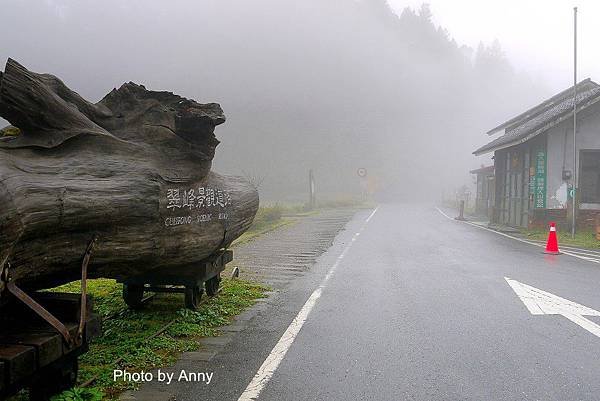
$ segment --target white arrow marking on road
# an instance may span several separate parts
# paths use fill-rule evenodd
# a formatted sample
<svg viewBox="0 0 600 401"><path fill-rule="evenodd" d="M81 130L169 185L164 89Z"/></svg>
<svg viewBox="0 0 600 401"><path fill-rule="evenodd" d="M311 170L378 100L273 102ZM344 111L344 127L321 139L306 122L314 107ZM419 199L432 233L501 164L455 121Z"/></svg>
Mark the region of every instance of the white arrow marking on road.
<svg viewBox="0 0 600 401"><path fill-rule="evenodd" d="M525 305L532 315L561 315L565 317L600 338L600 326L593 322L583 317L583 315L588 316L600 316L600 312L590 308L536 288L519 282L506 277L504 277L507 282Z"/></svg>

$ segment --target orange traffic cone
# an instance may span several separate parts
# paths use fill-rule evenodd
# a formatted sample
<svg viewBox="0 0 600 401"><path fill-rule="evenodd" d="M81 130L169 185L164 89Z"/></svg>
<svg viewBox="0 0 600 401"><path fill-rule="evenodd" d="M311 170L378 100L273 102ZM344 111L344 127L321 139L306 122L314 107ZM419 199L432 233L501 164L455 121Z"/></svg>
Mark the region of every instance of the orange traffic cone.
<svg viewBox="0 0 600 401"><path fill-rule="evenodd" d="M550 222L550 229L546 247L545 252L547 254L551 254L556 255L560 254L559 248L558 247L558 243L556 230L556 226L555 222Z"/></svg>

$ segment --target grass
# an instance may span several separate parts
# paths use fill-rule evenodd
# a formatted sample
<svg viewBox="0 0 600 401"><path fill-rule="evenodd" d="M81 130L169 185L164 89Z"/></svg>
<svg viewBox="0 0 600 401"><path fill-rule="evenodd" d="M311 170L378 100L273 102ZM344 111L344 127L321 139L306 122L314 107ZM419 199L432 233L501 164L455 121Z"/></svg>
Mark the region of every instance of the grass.
<svg viewBox="0 0 600 401"><path fill-rule="evenodd" d="M233 246L237 246L253 240L261 235L287 225L293 224L297 222L297 218L318 214L322 209L341 208L351 207L360 208L373 207L369 203L350 198L341 198L333 200L325 200L317 202L316 208L310 211L305 204L276 204L260 207L251 226L247 232L234 241Z"/></svg>
<svg viewBox="0 0 600 401"><path fill-rule="evenodd" d="M338 200L318 202L316 210L308 210L307 205L297 204L285 204L287 205L277 204L260 207L252 224L248 231L234 241L233 246L244 244L266 233L274 230L297 222L297 218L308 216L319 213L319 209L349 207L362 207L366 205L351 199Z"/></svg>
<svg viewBox="0 0 600 401"><path fill-rule="evenodd" d="M94 310L102 316L111 318L103 323L103 335L93 342L89 351L80 358L80 368L79 381L83 383L96 376L91 392L103 392L105 400L115 399L123 390L135 388L135 384L113 381L112 374L114 369L126 368L130 372L150 369L174 364L181 352L199 349L199 340L203 337L219 335L218 327L229 323L233 317L266 295L267 287L249 281L223 279L222 290L217 297L212 298L201 306L200 310L196 312L182 308L183 302L181 295L161 294L155 298L147 308L140 311L134 311L127 308L122 299L122 285L110 279L97 279L88 281L88 290L94 299ZM289 205L285 206L277 204L260 208L250 229L237 240L235 244L248 242L265 233L286 225L294 223L297 219L284 216L292 213L296 216L308 213L302 205ZM51 291L79 292L80 282L74 282L54 289ZM177 319L163 334L154 338L149 337L172 319ZM114 364L117 359L121 360L118 365Z"/></svg>
<svg viewBox="0 0 600 401"><path fill-rule="evenodd" d="M579 247L591 249L600 249L600 241L596 239L595 232L588 230L581 231L575 234L575 238L572 238L570 232L566 231L562 232L559 230L557 235L558 237L559 245L563 245ZM548 237L548 233L546 230L536 229L524 229L520 231L524 237L528 239L542 241L546 241Z"/></svg>
<svg viewBox="0 0 600 401"><path fill-rule="evenodd" d="M233 247L241 245L249 242L264 234L282 227L295 223L297 221L295 219L287 218L283 218L279 220L272 222L266 222L256 226L252 228L246 232L233 242Z"/></svg>
<svg viewBox="0 0 600 401"><path fill-rule="evenodd" d="M265 297L266 287L248 281L223 279L222 290L217 297L211 298L196 311L184 310L182 296L175 294L158 294L146 308L138 311L128 309L121 298L122 285L110 279L97 279L88 281L88 290L94 299L95 311L105 318L102 336L92 341L89 351L80 358L79 382L83 383L97 376L90 390L85 390L91 394L102 393L105 400L113 400L124 390L135 388L135 384L124 382L114 382L112 377L113 369L127 369L130 373L174 364L181 352L197 350L200 346L199 341L202 337L219 335L218 327L228 324L234 316L255 303L257 299ZM51 290L59 292L79 292L79 282L73 282ZM175 322L162 334L155 337L153 335L174 318ZM75 392L84 390L76 388Z"/></svg>
<svg viewBox="0 0 600 401"><path fill-rule="evenodd" d="M269 288L249 281L224 279L220 294L202 305L198 311L191 311L183 308L182 295L160 294L143 310L134 311L127 308L122 298L122 285L111 279L88 280L88 293L94 298L94 311L104 318L103 335L93 341L88 352L80 357L79 384L84 383L95 377L92 387L86 388L77 387L55 397L55 401L82 400L115 400L122 391L136 388L135 383L113 382L113 369L125 369L129 372L153 369L174 364L181 352L197 350L200 346L199 341L202 337L218 336L218 327L228 324L232 318L265 296ZM248 242L265 233L296 222L296 217L318 213L318 210L308 211L304 205L275 205L260 207L251 228L233 243L237 245ZM80 282L76 281L50 290L57 292L80 292ZM323 202L318 208L345 207L358 207L356 202ZM173 319L177 320L161 335L153 337L156 332ZM13 400L24 400L25 395L21 394Z"/></svg>
<svg viewBox="0 0 600 401"><path fill-rule="evenodd" d="M285 216L293 213L295 217L306 213L303 206L299 205L289 205L285 206L278 204L260 207L250 228L242 235L234 241L233 246L237 246L249 242L266 233L287 225L295 223L297 219Z"/></svg>
<svg viewBox="0 0 600 401"><path fill-rule="evenodd" d="M295 220L283 217L284 208L278 205L274 205L274 206L260 207L251 226L248 231L247 231L234 241L233 246L237 246L253 240L261 235L287 225L294 223Z"/></svg>

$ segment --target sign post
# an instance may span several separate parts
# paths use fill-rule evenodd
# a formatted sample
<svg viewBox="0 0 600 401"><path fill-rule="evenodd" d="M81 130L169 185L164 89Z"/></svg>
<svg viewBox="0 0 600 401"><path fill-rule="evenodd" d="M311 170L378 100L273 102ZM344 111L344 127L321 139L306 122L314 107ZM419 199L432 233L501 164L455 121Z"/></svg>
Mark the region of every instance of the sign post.
<svg viewBox="0 0 600 401"><path fill-rule="evenodd" d="M309 172L309 209L312 210L315 208L316 200L315 187L315 183L314 174L312 169L310 169Z"/></svg>
<svg viewBox="0 0 600 401"><path fill-rule="evenodd" d="M363 201L367 201L368 197L368 189L367 172L366 168L358 168L357 171L357 175L358 175L360 179L360 183L362 191L362 199Z"/></svg>

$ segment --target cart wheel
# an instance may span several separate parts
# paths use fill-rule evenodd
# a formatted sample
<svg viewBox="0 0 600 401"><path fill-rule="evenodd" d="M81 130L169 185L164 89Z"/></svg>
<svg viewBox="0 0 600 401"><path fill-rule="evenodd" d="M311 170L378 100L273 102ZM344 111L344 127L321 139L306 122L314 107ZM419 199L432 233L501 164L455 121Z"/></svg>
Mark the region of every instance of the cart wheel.
<svg viewBox="0 0 600 401"><path fill-rule="evenodd" d="M58 367L54 367L43 374L40 379L32 384L29 391L31 401L45 401L54 395L74 387L77 383L78 369L78 361L76 357L72 358L69 358Z"/></svg>
<svg viewBox="0 0 600 401"><path fill-rule="evenodd" d="M193 286L189 286L185 288L184 295L185 308L192 310L197 310L199 305L203 290L199 285L195 285Z"/></svg>
<svg viewBox="0 0 600 401"><path fill-rule="evenodd" d="M135 309L139 309L143 304L144 286L137 284L124 284L123 289L123 298L125 302L130 308Z"/></svg>
<svg viewBox="0 0 600 401"><path fill-rule="evenodd" d="M220 274L217 274L217 275L210 279L205 282L205 286L207 295L211 296L215 296L218 292L220 283L221 281Z"/></svg>

